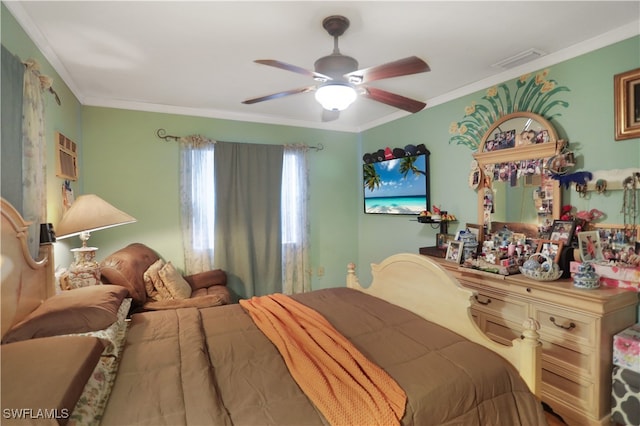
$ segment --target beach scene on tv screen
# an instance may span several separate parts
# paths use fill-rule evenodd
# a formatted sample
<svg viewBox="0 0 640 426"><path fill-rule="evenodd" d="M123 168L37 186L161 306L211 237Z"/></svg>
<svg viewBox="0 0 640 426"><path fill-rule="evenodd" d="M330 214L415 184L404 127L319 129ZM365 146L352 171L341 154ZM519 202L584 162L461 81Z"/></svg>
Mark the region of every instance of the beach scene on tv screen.
<svg viewBox="0 0 640 426"><path fill-rule="evenodd" d="M417 215L427 208L428 203L427 196L427 182L426 155L419 155L393 159L375 163L363 164L363 171L365 213L394 214L404 214Z"/></svg>

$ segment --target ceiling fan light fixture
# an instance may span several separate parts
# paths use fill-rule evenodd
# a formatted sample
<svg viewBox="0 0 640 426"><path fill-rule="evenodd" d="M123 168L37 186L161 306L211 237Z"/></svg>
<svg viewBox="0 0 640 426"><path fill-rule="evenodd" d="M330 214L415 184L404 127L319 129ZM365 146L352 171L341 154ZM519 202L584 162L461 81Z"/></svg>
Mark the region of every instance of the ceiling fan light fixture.
<svg viewBox="0 0 640 426"><path fill-rule="evenodd" d="M316 90L315 95L316 100L321 104L324 109L332 111L341 111L347 108L356 100L357 96L355 88L350 85L342 83L329 83L321 86Z"/></svg>

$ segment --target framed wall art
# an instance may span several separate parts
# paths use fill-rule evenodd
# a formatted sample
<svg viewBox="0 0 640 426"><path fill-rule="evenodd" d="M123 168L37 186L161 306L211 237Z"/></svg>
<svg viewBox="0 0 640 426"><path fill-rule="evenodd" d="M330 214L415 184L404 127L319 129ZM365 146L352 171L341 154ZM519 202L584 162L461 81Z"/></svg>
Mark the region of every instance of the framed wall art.
<svg viewBox="0 0 640 426"><path fill-rule="evenodd" d="M615 140L621 140L635 138L640 138L640 68L623 73L614 76L614 102Z"/></svg>

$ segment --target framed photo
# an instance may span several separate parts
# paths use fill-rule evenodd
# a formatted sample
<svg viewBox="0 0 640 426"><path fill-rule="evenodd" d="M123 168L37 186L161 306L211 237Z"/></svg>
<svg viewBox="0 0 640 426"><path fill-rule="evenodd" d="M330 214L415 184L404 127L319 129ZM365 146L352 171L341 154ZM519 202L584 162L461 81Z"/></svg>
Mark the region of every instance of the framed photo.
<svg viewBox="0 0 640 426"><path fill-rule="evenodd" d="M573 238L576 225L575 221L571 220L554 220L551 228L550 235L550 240L557 240L561 241L566 245L571 245Z"/></svg>
<svg viewBox="0 0 640 426"><path fill-rule="evenodd" d="M536 252L543 254L554 260L554 263L558 263L564 242L559 240L552 240L540 240L537 245Z"/></svg>
<svg viewBox="0 0 640 426"><path fill-rule="evenodd" d="M469 187L473 189L477 189L479 186L481 178L481 173L480 169L476 167L476 168L471 170L469 177Z"/></svg>
<svg viewBox="0 0 640 426"><path fill-rule="evenodd" d="M444 249L448 248L448 242L454 239L454 236L450 234L437 233L436 236L436 246L439 248Z"/></svg>
<svg viewBox="0 0 640 426"><path fill-rule="evenodd" d="M639 68L614 76L614 102L615 140L622 140L640 137L640 68Z"/></svg>
<svg viewBox="0 0 640 426"><path fill-rule="evenodd" d="M459 264L461 262L463 250L463 242L459 241L449 241L447 250L445 260Z"/></svg>
<svg viewBox="0 0 640 426"><path fill-rule="evenodd" d="M484 228L481 224L466 223L466 228L474 234L479 245L479 247L481 247L484 240L485 240L484 232Z"/></svg>
<svg viewBox="0 0 640 426"><path fill-rule="evenodd" d="M586 231L584 232L579 232L577 237L578 239L579 249L582 261L593 261L600 260L604 259L600 240L598 231Z"/></svg>
<svg viewBox="0 0 640 426"><path fill-rule="evenodd" d="M616 224L607 224L599 223L597 224L592 224L593 230L598 232L603 256L605 260L623 261L631 254L637 253L636 247L640 239L640 226L636 226Z"/></svg>

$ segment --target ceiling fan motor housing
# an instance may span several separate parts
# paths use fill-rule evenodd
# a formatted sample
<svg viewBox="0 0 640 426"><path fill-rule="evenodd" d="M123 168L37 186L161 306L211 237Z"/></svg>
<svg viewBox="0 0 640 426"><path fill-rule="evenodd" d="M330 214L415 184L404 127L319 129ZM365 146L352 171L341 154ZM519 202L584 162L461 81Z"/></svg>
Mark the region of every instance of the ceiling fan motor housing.
<svg viewBox="0 0 640 426"><path fill-rule="evenodd" d="M319 58L314 65L316 72L330 77L335 80L346 80L342 75L358 70L358 62L352 57L344 55L337 53L339 54L333 54Z"/></svg>

